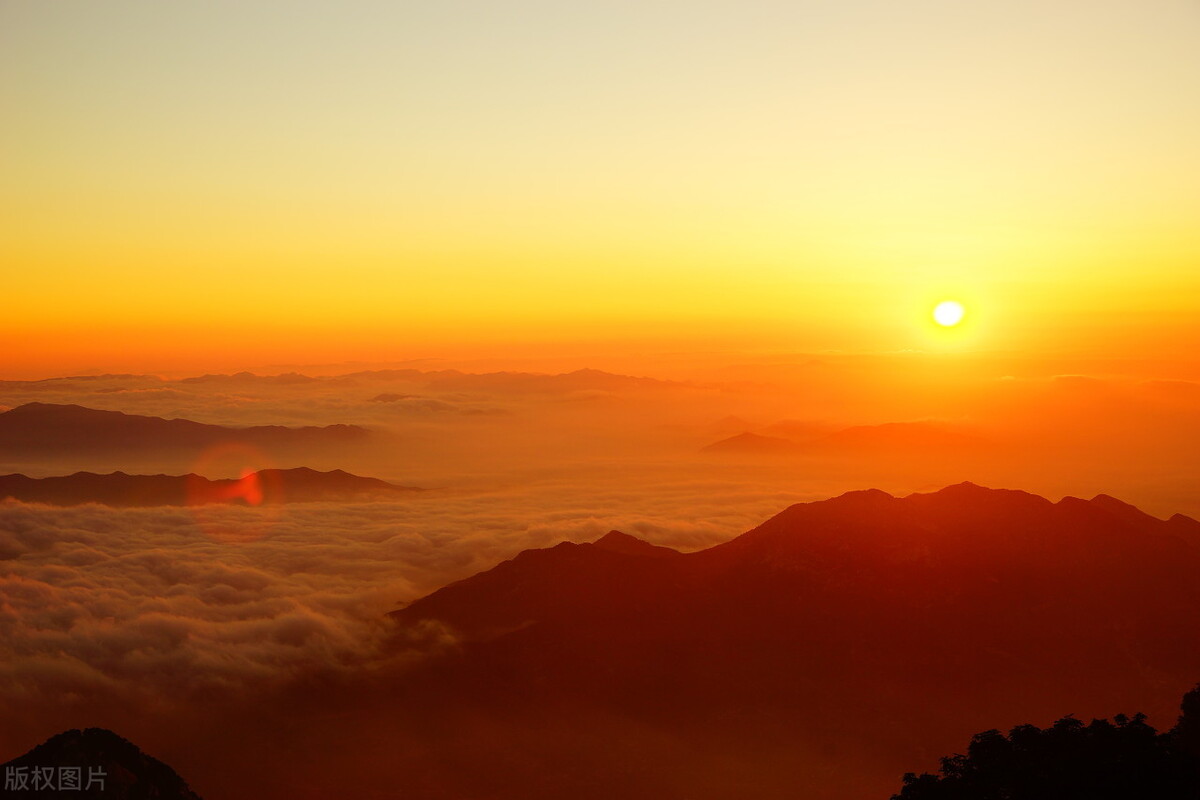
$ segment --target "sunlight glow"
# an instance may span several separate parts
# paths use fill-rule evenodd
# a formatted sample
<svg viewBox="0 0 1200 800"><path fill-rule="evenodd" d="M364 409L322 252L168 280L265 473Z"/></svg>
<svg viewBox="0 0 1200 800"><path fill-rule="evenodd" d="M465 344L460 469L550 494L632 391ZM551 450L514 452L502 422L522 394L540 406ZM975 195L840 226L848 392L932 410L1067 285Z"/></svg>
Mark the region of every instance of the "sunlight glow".
<svg viewBox="0 0 1200 800"><path fill-rule="evenodd" d="M955 301L945 301L938 304L933 311L933 317L938 324L948 328L956 325L962 321L965 313L964 307L959 303Z"/></svg>

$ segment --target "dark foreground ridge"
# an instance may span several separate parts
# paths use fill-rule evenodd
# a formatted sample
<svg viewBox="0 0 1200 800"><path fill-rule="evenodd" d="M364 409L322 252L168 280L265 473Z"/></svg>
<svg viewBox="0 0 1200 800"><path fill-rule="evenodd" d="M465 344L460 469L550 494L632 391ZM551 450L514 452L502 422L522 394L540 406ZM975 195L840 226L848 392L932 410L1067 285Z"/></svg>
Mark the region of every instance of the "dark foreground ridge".
<svg viewBox="0 0 1200 800"><path fill-rule="evenodd" d="M117 507L140 507L170 505L202 505L212 503L234 503L252 505L267 503L372 500L387 500L422 490L414 487L401 486L374 478L358 476L339 470L323 472L302 467L290 469L267 469L249 473L241 478L212 480L193 474L181 476L155 475L133 475L117 472L104 475L80 471L72 475L37 479L18 474L0 476L0 498L65 506L96 503Z"/></svg>
<svg viewBox="0 0 1200 800"><path fill-rule="evenodd" d="M15 800L39 800L45 798L102 798L106 800L201 800L169 765L143 753L136 745L108 730L97 727L60 733L0 767L4 782L0 797Z"/></svg>
<svg viewBox="0 0 1200 800"><path fill-rule="evenodd" d="M966 753L942 758L939 774L905 774L903 790L891 800L994 800L1001 797L1023 800L1060 800L1064 798L1086 798L1090 800L1128 800L1132 798L1152 798L1156 800L1194 800L1200 796L1200 685L1184 696L1181 716L1174 730L1160 734L1146 722L1145 715L1117 715L1113 721L1093 719L1089 725L1068 715L1043 730L1027 723L1013 728L1007 736L994 729L973 736Z"/></svg>

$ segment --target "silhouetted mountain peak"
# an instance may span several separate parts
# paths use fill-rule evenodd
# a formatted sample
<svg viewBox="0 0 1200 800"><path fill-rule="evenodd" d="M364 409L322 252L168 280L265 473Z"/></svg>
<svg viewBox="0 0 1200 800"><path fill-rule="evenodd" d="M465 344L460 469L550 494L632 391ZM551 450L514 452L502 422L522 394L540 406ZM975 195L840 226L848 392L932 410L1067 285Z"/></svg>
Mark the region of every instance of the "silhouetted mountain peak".
<svg viewBox="0 0 1200 800"><path fill-rule="evenodd" d="M1051 501L1039 495L1020 490L985 487L969 481L960 482L931 493L916 493L903 499L919 504L934 504L947 511L964 511L969 509L973 514L997 514L1006 515L1042 512L1054 505Z"/></svg>
<svg viewBox="0 0 1200 800"><path fill-rule="evenodd" d="M979 498L989 496L996 498L1003 496L1011 497L1038 497L1020 490L999 489L982 486L970 481L963 481L956 484L949 485L928 495L947 499L968 498Z"/></svg>
<svg viewBox="0 0 1200 800"><path fill-rule="evenodd" d="M875 488L852 490L830 498L808 502L798 503L792 505L769 520L768 523L775 519L826 512L841 514L857 511L878 509L895 503L899 500L888 492Z"/></svg>
<svg viewBox="0 0 1200 800"><path fill-rule="evenodd" d="M11 408L6 414L25 416L53 415L57 416L66 415L75 415L79 416L101 414L118 414L122 412L105 412L92 409L76 404L60 404L37 402L30 402Z"/></svg>
<svg viewBox="0 0 1200 800"><path fill-rule="evenodd" d="M57 734L28 752L4 764L5 773L32 775L34 768L50 768L49 787L41 777L37 782L27 776L28 788L13 790L13 796L33 798L47 798L71 795L83 798L113 798L119 800L150 798L157 800L200 800L183 779L168 765L142 752L136 745L113 732L103 728L89 728L82 730L74 729ZM58 785L61 773L58 767L79 769L78 784L71 788Z"/></svg>
<svg viewBox="0 0 1200 800"><path fill-rule="evenodd" d="M612 548L624 546L628 544L641 544L646 542L636 537L614 529L610 531L593 543L595 546Z"/></svg>
<svg viewBox="0 0 1200 800"><path fill-rule="evenodd" d="M1178 535L1200 539L1200 522L1190 517L1178 513L1170 517L1167 523L1169 529Z"/></svg>
<svg viewBox="0 0 1200 800"><path fill-rule="evenodd" d="M868 561L881 570L936 564L948 559L977 565L1024 558L1035 552L1041 558L1070 559L1073 547L1094 546L1094 536L1118 537L1119 547L1135 551L1141 546L1139 538L1129 538L1128 533L1173 534L1191 542L1200 536L1200 523L1177 522L1169 525L1119 501L1095 503L1070 497L1056 504L1043 497L1019 490L989 488L965 481L933 492L896 497L879 490L852 491L826 500L795 504L739 537L706 551L715 559L718 553L790 570L828 569L832 563L844 568L864 569Z"/></svg>
<svg viewBox="0 0 1200 800"><path fill-rule="evenodd" d="M678 551L671 548L657 546L637 537L615 530L613 530L591 544L596 548L619 553L637 555L662 556L679 555Z"/></svg>
<svg viewBox="0 0 1200 800"><path fill-rule="evenodd" d="M708 453L751 454L792 453L799 451L799 447L794 443L786 439L747 432L743 432L703 447L701 452Z"/></svg>
<svg viewBox="0 0 1200 800"><path fill-rule="evenodd" d="M857 502L877 503L883 501L894 501L896 498L888 492L875 488L860 490L853 490L831 499L834 501L850 503Z"/></svg>
<svg viewBox="0 0 1200 800"><path fill-rule="evenodd" d="M1148 520L1158 520L1130 504L1105 494L1099 494L1091 499L1090 504L1113 515L1131 522L1142 522Z"/></svg>

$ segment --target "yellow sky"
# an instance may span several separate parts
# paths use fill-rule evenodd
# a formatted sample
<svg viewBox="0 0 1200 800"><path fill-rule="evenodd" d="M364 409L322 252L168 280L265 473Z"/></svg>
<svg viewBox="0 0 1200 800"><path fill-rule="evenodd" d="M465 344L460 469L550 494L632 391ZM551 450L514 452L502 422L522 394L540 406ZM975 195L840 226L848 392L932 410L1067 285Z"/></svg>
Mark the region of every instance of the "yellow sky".
<svg viewBox="0 0 1200 800"><path fill-rule="evenodd" d="M221 349L278 360L415 357L481 342L753 340L785 349L1026 348L1174 347L1187 354L1200 301L1200 61L1194 57L1200 11L1192 2L866 2L381 2L92 2L0 3L0 219L5 314L0 324L9 371L120 363L152 369ZM975 324L952 341L928 329L926 311L946 295L962 298Z"/></svg>

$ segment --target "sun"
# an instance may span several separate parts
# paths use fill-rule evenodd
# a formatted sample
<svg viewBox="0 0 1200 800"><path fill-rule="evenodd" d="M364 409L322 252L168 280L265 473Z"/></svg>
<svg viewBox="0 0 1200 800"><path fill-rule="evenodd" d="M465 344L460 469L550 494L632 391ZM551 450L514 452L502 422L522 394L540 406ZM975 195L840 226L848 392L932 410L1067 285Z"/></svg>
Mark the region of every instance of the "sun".
<svg viewBox="0 0 1200 800"><path fill-rule="evenodd" d="M961 322L965 314L965 310L962 304L956 301L948 300L940 303L933 309L933 318L940 325L946 327L953 327Z"/></svg>

